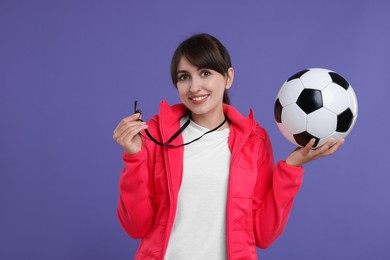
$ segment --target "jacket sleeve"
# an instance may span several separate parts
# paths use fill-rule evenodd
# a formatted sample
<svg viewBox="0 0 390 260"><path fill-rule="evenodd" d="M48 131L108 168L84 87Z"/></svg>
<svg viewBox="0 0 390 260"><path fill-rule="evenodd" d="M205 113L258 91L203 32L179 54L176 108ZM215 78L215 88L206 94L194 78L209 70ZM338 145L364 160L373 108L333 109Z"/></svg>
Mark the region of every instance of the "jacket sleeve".
<svg viewBox="0 0 390 260"><path fill-rule="evenodd" d="M267 248L278 238L283 231L287 223L290 211L292 207L296 193L299 191L303 180L303 168L291 166L287 164L283 161L279 161L274 168L273 154L271 144L268 136L265 132L264 138L261 144L258 159L257 169L258 173L254 194L253 207L253 216L254 230L256 241L256 245L261 248Z"/></svg>
<svg viewBox="0 0 390 260"><path fill-rule="evenodd" d="M120 194L117 211L118 217L121 224L125 231L133 238L142 238L148 231L153 223L155 214L154 212L153 199L150 176L148 168L148 154L145 146L143 146L141 151L136 154L131 155L126 153L123 154L124 168L122 171L120 176L119 187Z"/></svg>

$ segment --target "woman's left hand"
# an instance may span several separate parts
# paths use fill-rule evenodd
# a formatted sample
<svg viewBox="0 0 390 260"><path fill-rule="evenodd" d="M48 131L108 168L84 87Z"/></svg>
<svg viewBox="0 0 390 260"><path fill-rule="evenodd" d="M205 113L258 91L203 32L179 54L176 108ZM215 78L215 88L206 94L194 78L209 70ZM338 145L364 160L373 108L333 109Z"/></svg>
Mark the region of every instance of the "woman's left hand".
<svg viewBox="0 0 390 260"><path fill-rule="evenodd" d="M340 139L335 143L335 139L330 139L324 144L320 147L316 149L312 149L314 144L315 140L314 138L304 147L298 148L287 157L286 163L290 165L299 167L306 163L317 159L323 157L331 155L337 151L344 142L344 139Z"/></svg>

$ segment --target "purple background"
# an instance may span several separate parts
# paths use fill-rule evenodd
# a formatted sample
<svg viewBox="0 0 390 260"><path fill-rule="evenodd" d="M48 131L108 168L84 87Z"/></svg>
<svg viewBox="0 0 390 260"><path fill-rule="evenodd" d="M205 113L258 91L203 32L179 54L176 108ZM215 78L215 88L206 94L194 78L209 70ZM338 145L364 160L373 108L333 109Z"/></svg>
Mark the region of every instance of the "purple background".
<svg viewBox="0 0 390 260"><path fill-rule="evenodd" d="M272 140L276 159L283 159L294 148L279 132L273 118L273 101L282 83L293 73L308 67L321 67L334 70L348 79L354 88L359 102L359 116L354 129L339 152L333 156L307 164L304 184L297 198L287 228L280 238L267 250L259 250L259 259L390 259L390 204L390 172L386 164L390 159L388 132L390 65L390 5L388 1L190 1L0 1L0 259L132 259L139 241L130 239L120 227L115 213L118 195L118 178L122 167L121 150L112 139L113 130L121 118L132 113L133 99L139 99L145 120L156 113L161 98L175 104L179 100L169 78L170 57L178 43L194 33L207 32L219 38L230 51L236 73L235 83L230 93L234 105L245 115L252 106L257 120L267 129Z"/></svg>

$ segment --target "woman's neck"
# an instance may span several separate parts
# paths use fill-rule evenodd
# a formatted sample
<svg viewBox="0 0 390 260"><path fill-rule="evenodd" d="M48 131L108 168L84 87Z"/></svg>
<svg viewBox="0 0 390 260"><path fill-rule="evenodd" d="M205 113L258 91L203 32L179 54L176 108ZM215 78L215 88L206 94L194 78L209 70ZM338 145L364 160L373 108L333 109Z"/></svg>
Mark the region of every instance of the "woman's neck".
<svg viewBox="0 0 390 260"><path fill-rule="evenodd" d="M191 113L191 115L190 116L192 121L198 125L199 125L208 129L212 129L216 127L220 124L225 120L225 116L223 112L222 110L222 112L215 115L198 115ZM226 121L224 125L223 125L219 128L216 130L218 131L222 130L228 127L229 125L228 121Z"/></svg>

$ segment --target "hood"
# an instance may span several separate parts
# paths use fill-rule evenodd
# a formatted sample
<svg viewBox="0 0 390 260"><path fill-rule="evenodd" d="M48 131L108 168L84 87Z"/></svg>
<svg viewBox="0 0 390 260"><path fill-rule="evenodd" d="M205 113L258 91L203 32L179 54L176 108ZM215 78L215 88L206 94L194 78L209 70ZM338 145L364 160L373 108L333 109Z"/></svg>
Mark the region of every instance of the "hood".
<svg viewBox="0 0 390 260"><path fill-rule="evenodd" d="M164 99L160 104L159 123L161 133L164 141L171 137L178 129L180 124L180 119L186 114L190 112L185 105L181 104L169 105ZM228 118L231 124L234 124L235 128L242 134L246 135L252 133L255 129L256 123L254 119L254 114L251 108L249 114L246 118L236 109L232 105L223 104L223 109L225 114Z"/></svg>

